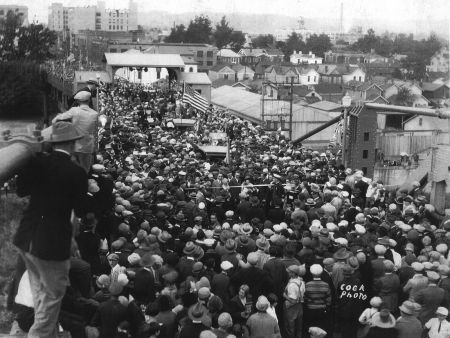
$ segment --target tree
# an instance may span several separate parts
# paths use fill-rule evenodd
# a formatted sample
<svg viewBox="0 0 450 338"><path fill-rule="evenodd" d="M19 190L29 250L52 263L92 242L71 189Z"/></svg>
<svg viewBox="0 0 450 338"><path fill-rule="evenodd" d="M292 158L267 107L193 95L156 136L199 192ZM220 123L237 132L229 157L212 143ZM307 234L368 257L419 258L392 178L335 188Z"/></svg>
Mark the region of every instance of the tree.
<svg viewBox="0 0 450 338"><path fill-rule="evenodd" d="M275 45L275 39L273 35L269 34L267 35L260 35L252 39L252 42L253 48L269 48Z"/></svg>
<svg viewBox="0 0 450 338"><path fill-rule="evenodd" d="M242 48L246 41L245 36L241 31L233 31L231 35L230 42L231 47L233 50L233 51L237 52Z"/></svg>
<svg viewBox="0 0 450 338"><path fill-rule="evenodd" d="M216 23L216 28L213 34L213 37L216 45L218 49L222 49L223 47L228 45L231 41L231 39L233 32L233 28L230 27L228 21L227 23L226 18L224 15L221 20L217 25ZM244 37L244 41L245 43L245 39Z"/></svg>
<svg viewBox="0 0 450 338"><path fill-rule="evenodd" d="M185 42L186 38L186 29L184 25L182 24L181 24L174 27L171 29L171 33L166 37L165 42L172 43L176 43Z"/></svg>
<svg viewBox="0 0 450 338"><path fill-rule="evenodd" d="M283 45L281 50L285 56L285 60L289 60L290 55L292 55L294 51L304 51L306 47L306 45L302 39L301 35L299 35L295 32L294 32L290 35L289 35L285 45Z"/></svg>
<svg viewBox="0 0 450 338"><path fill-rule="evenodd" d="M371 28L367 31L367 34L362 38L358 39L358 41L352 46L354 50L359 50L363 52L371 52L371 50L376 48L379 44L379 37L375 35L375 31Z"/></svg>
<svg viewBox="0 0 450 338"><path fill-rule="evenodd" d="M406 87L401 87L398 91L396 103L400 105L407 106L408 106L412 105L412 101L413 97L410 89Z"/></svg>
<svg viewBox="0 0 450 338"><path fill-rule="evenodd" d="M210 19L206 16L200 15L201 16L196 16L194 20L191 20L189 25L186 31L186 42L197 43L207 43L207 44L211 43L212 29L211 23Z"/></svg>
<svg viewBox="0 0 450 338"><path fill-rule="evenodd" d="M12 11L8 11L6 18L0 21L0 60L12 60L16 58L16 39L18 30L20 26L20 20L19 16L14 14Z"/></svg>
<svg viewBox="0 0 450 338"><path fill-rule="evenodd" d="M318 35L314 34L308 38L306 43L306 47L308 51L312 51L315 54L321 57L324 57L324 53L328 51L332 48L332 45L329 37L325 34Z"/></svg>
<svg viewBox="0 0 450 338"><path fill-rule="evenodd" d="M52 57L50 50L56 42L57 37L56 32L52 31L40 24L31 24L30 26L19 28L17 36L17 56L20 58L25 58L29 60L33 60L38 62L42 62Z"/></svg>

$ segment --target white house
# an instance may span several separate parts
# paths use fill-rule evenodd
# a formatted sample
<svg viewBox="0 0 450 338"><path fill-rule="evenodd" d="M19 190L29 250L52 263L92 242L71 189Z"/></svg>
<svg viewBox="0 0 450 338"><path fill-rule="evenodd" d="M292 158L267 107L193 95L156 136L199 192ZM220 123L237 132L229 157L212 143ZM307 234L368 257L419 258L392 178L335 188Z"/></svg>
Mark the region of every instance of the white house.
<svg viewBox="0 0 450 338"><path fill-rule="evenodd" d="M344 70L341 72L342 76L342 83L345 84L351 81L365 82L366 75L364 71L359 67L347 67L350 69ZM337 67L338 71L339 71L340 67Z"/></svg>
<svg viewBox="0 0 450 338"><path fill-rule="evenodd" d="M314 68L310 67L304 67L306 68L300 67L296 67L296 69L299 75L299 83L303 85L315 85L319 83L320 75Z"/></svg>
<svg viewBox="0 0 450 338"><path fill-rule="evenodd" d="M235 81L235 71L230 67L232 66L221 64L216 64L218 65L214 66L209 70L208 75L211 81L214 81L220 79L231 80Z"/></svg>
<svg viewBox="0 0 450 338"><path fill-rule="evenodd" d="M290 62L294 64L322 64L323 57L318 57L310 51L308 54L304 54L303 55L301 51L295 51L290 57Z"/></svg>
<svg viewBox="0 0 450 338"><path fill-rule="evenodd" d="M255 72L254 71L251 67L238 64L231 66L231 68L235 71L236 75L236 80L239 81L250 79L253 79L254 77Z"/></svg>
<svg viewBox="0 0 450 338"><path fill-rule="evenodd" d="M221 49L217 54L217 58L218 62L223 63L237 64L240 63L241 56L230 49Z"/></svg>

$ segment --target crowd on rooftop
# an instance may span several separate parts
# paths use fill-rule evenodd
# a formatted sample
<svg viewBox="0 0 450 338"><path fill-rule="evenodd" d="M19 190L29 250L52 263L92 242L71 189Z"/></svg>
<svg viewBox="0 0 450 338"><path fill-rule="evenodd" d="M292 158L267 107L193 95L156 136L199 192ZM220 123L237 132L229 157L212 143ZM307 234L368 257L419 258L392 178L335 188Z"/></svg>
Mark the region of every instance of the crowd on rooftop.
<svg viewBox="0 0 450 338"><path fill-rule="evenodd" d="M176 86L164 91L118 80L114 85L101 86L98 97L100 110L110 121L100 131L97 159L90 172L86 215L81 219L71 260L70 284L63 301L58 323L74 337L204 337L402 337L450 337L450 323L446 321L450 304L449 219L437 213L417 183L411 188L390 192L382 184L365 177L361 170L343 167L333 148L319 152L300 145L295 146L279 133L268 133L261 128L213 106L203 113L181 102L181 93ZM16 319L21 329L27 331L33 319L32 303L23 292L27 277L18 279L15 303ZM226 132L230 140L230 151L227 160L208 158L199 147L210 143L209 133ZM171 121L175 117L196 119L195 129L179 128Z"/></svg>

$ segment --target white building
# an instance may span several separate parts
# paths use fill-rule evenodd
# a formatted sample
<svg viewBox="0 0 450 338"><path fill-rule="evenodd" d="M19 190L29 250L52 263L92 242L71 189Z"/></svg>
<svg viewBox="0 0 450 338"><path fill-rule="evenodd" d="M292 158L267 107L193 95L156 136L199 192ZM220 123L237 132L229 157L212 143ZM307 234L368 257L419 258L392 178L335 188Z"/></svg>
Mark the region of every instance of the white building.
<svg viewBox="0 0 450 338"><path fill-rule="evenodd" d="M106 1L98 1L96 6L74 7L65 7L60 3L53 3L49 8L48 23L49 29L57 31L69 30L73 33L77 33L81 30L116 31L128 31L137 30L137 4L130 0L127 8L123 9L116 9L106 8Z"/></svg>
<svg viewBox="0 0 450 338"><path fill-rule="evenodd" d="M323 59L322 57L318 57L310 51L308 54L303 54L302 51L294 51L294 52L290 57L290 62L294 64L322 64Z"/></svg>

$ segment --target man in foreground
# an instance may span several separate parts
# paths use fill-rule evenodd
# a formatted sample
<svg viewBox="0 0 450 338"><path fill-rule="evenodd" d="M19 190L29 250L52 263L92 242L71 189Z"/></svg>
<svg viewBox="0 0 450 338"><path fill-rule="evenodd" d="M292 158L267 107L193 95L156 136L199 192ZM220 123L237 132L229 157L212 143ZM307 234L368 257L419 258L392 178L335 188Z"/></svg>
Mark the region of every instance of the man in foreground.
<svg viewBox="0 0 450 338"><path fill-rule="evenodd" d="M61 302L69 282L70 255L73 238L71 218L73 210L76 216L82 217L84 200L87 193L87 175L81 167L71 161L71 156L74 152L75 142L84 136L70 122L57 122L53 125L50 140L53 146L53 151L49 154L38 154L20 174L17 180L17 192L20 197L30 195L29 205L20 224L14 239L14 243L18 248L28 270L35 313L34 322L28 333L28 337L57 337L57 323Z"/></svg>

